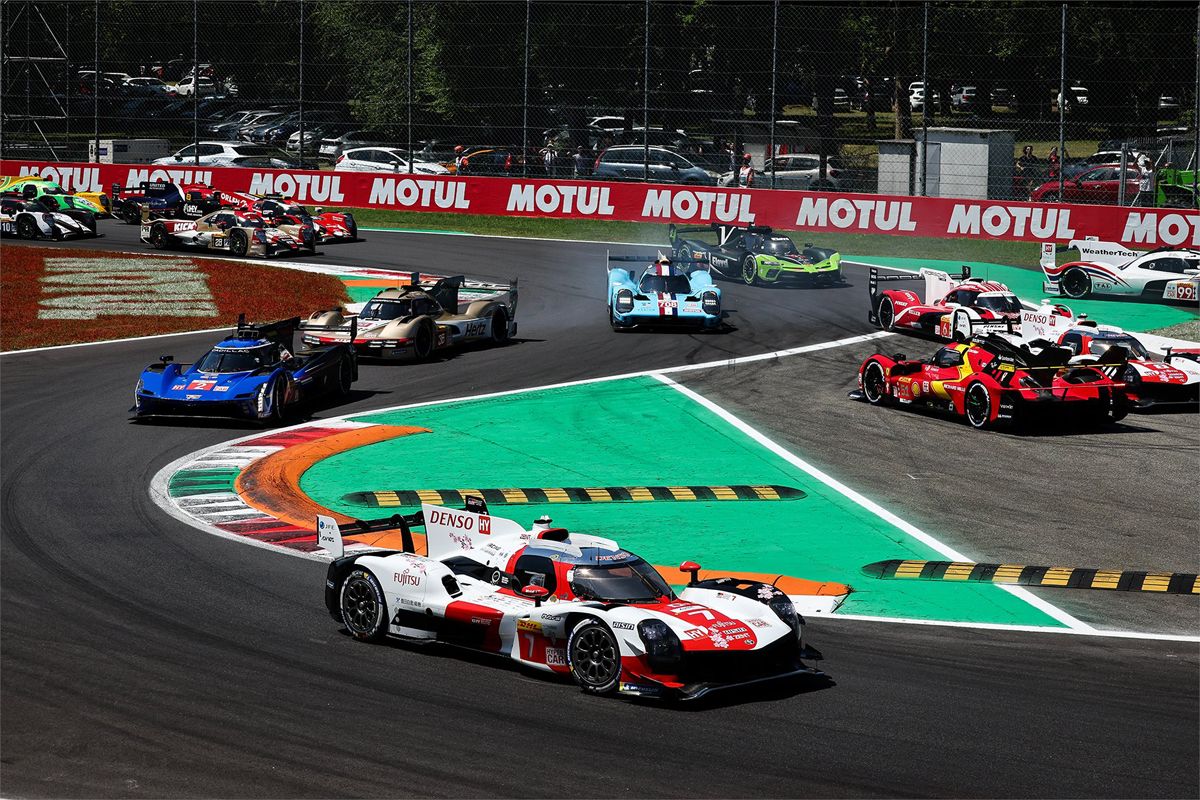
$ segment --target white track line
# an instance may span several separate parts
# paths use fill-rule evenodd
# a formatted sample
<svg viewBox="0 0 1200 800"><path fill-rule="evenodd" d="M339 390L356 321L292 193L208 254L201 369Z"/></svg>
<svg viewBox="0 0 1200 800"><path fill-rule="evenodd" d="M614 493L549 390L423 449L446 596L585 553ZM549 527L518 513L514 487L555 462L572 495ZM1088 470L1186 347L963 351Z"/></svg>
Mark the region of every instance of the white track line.
<svg viewBox="0 0 1200 800"><path fill-rule="evenodd" d="M156 339L179 336L226 331L230 330L235 325L227 325L215 328L142 336L92 342L87 342L0 352L0 357L72 348L112 344Z"/></svg>
<svg viewBox="0 0 1200 800"><path fill-rule="evenodd" d="M987 630L1058 634L1193 643L1200 643L1200 636L1180 634L1168 634L1134 631L1112 630L1092 628L1085 630L1080 629L993 623L979 623L955 621L945 621L892 617L882 617L842 613L823 616L821 620L850 620L862 622L871 622L892 623L944 627L969 628Z"/></svg>
<svg viewBox="0 0 1200 800"><path fill-rule="evenodd" d="M938 540L800 458L759 431L714 402L660 373L652 376L710 411L773 453L882 519L941 554L954 561L965 562L974 560L962 554ZM1027 602L1052 618L1077 631L1089 632L1096 629L1031 593L1023 587L1001 585L1000 588Z"/></svg>

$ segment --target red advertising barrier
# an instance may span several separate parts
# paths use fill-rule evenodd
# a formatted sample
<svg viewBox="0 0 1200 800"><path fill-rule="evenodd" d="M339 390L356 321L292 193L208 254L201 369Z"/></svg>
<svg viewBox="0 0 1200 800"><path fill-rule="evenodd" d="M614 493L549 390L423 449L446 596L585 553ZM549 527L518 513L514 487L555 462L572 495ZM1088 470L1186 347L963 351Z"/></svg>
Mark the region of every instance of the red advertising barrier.
<svg viewBox="0 0 1200 800"><path fill-rule="evenodd" d="M133 186L148 180L209 183L224 191L285 194L302 203L388 209L491 215L695 224L715 222L763 224L782 229L936 237L1065 242L1088 237L1144 249L1162 246L1200 246L1200 213L1193 210L1151 209L938 198L579 181L316 171L268 171L234 168L31 162L2 160L0 170L3 175L37 174L56 181L69 191L108 191L112 185Z"/></svg>

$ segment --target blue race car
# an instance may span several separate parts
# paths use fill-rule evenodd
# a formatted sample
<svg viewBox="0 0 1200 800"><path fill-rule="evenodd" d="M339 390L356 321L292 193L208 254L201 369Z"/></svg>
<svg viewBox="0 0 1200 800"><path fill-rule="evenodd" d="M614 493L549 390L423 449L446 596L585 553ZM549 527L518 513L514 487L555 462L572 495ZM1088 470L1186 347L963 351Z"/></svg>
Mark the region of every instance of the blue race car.
<svg viewBox="0 0 1200 800"><path fill-rule="evenodd" d="M714 284L706 264L698 259L674 263L660 252L656 257L632 256L610 256L608 272L608 313L611 326L616 331L656 327L686 327L707 330L717 329L723 325L720 288ZM635 271L611 267L613 261L653 262L638 277Z"/></svg>
<svg viewBox="0 0 1200 800"><path fill-rule="evenodd" d="M321 344L293 355L292 344L299 317L263 325L246 324L244 315L239 318L237 329L192 365L180 365L169 354L143 371L134 392L133 420L154 417L209 417L246 419L266 424L280 424L290 406L324 396L346 397L358 375L356 353L352 343Z"/></svg>

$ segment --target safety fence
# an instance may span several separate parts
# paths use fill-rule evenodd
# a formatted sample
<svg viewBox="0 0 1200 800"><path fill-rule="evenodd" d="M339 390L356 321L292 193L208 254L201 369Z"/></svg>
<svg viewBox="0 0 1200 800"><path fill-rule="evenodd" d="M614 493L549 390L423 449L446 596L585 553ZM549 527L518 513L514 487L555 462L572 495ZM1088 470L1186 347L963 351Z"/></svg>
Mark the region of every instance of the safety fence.
<svg viewBox="0 0 1200 800"><path fill-rule="evenodd" d="M1161 246L1200 247L1200 213L1165 209L1128 209L1111 206L1055 204L743 188L684 187L667 184L615 183L565 180L267 170L38 162L0 160L0 173L41 175L74 192L107 192L113 186L135 186L146 181L208 184L227 192L285 195L301 203L367 208L526 217L668 223L681 225L746 224L768 225L778 229L936 237L988 238L1015 241L1067 243L1089 237L1143 249Z"/></svg>
<svg viewBox="0 0 1200 800"><path fill-rule="evenodd" d="M440 164L478 175L597 178L871 193L1194 207L1196 199L1200 66L1200 10L1195 2L922 2L868 3L508 0L4 0L0 5L1 157L60 161L121 160L122 141L148 138L185 161L296 168L325 166L362 147L363 167L418 171ZM1156 186L1146 190L1138 161L1150 161ZM243 141L237 153L201 143Z"/></svg>

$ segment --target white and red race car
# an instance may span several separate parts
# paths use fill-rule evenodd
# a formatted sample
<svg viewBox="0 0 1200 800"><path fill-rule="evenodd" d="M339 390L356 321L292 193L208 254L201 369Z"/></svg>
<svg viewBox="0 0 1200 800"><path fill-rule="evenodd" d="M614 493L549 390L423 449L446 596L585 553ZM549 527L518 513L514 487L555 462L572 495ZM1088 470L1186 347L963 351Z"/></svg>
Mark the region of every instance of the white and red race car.
<svg viewBox="0 0 1200 800"><path fill-rule="evenodd" d="M227 253L236 256L270 256L295 254L304 250L315 251L315 233L311 224L299 226L292 232L267 224L261 216L255 213L231 209L222 209L195 220L169 219L152 219L147 209L143 208L143 219L140 234L141 241L151 244L157 249L196 248Z"/></svg>
<svg viewBox="0 0 1200 800"><path fill-rule="evenodd" d="M467 497L467 510L424 504L420 514L381 521L385 527L402 530L402 551L344 551L341 531L331 517L318 517L318 543L335 557L328 569L324 600L329 611L358 640L381 640L389 636L417 642L443 642L504 656L534 669L572 677L584 693L692 700L717 689L803 675L821 675L801 660L821 658L818 652L802 644L802 620L788 595L771 585L737 578L697 579L698 565L687 562L679 568L692 574L687 586L678 597L654 567L609 539L552 528L545 517L528 530L513 521L489 515L481 498ZM424 525L428 555L417 555L409 525Z"/></svg>
<svg viewBox="0 0 1200 800"><path fill-rule="evenodd" d="M1040 344L1052 344L1070 349L1075 354L1070 362L1079 364L1094 363L1112 347L1122 347L1128 352L1128 360L1121 377L1134 408L1177 406L1185 409L1200 410L1200 350L1168 350L1164 360L1157 360L1136 336L1118 327L1098 323L1082 315L1077 319L1066 306L1056 305L1023 311L1020 340L1033 348Z"/></svg>
<svg viewBox="0 0 1200 800"><path fill-rule="evenodd" d="M1040 264L1045 276L1043 291L1078 299L1094 296L1129 297L1195 305L1200 299L1200 251L1188 249L1162 248L1147 252L1130 250L1119 244L1092 240L1072 240L1066 248L1079 250L1080 259L1058 266L1056 260L1057 246L1052 242L1042 243Z"/></svg>
<svg viewBox="0 0 1200 800"><path fill-rule="evenodd" d="M888 331L903 330L925 333L944 340L966 341L973 333L1002 332L1010 330L1019 322L1022 309L1021 301L1004 284L972 278L970 268L964 264L961 274L955 275L923 267L917 274L905 273L881 274L875 266L870 269L869 288L870 300L869 321ZM923 280L925 285L923 297L908 289L879 289L879 282Z"/></svg>
<svg viewBox="0 0 1200 800"><path fill-rule="evenodd" d="M247 193L221 191L221 201L228 206L258 213L273 224L286 230L303 224L306 219L311 220L317 234L319 244L359 241L357 224L351 212L328 212L319 206L310 212L308 208L281 194L256 195Z"/></svg>

